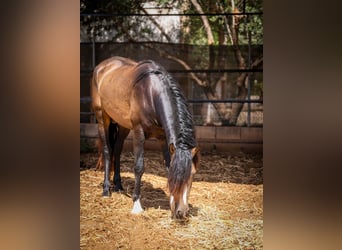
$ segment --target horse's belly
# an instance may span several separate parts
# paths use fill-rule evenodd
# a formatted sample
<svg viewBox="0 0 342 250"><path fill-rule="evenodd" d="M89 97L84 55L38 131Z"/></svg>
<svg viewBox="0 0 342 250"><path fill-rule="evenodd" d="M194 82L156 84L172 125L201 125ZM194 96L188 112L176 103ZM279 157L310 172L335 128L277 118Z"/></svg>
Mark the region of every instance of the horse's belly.
<svg viewBox="0 0 342 250"><path fill-rule="evenodd" d="M102 102L102 106L106 112L115 122L124 127L130 129L134 128L133 127L130 117L130 110L128 104L127 105L123 104L116 104L108 102L104 102L103 104Z"/></svg>

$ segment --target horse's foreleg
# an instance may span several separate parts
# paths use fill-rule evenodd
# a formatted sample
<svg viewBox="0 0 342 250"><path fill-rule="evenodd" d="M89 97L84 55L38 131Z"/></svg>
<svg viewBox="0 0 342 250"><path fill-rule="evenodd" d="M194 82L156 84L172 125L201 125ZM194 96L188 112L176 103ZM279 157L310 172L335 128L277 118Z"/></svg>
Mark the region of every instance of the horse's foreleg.
<svg viewBox="0 0 342 250"><path fill-rule="evenodd" d="M110 118L105 112L100 109L99 109L95 111L98 122L98 127L99 135L102 145L102 152L104 160L105 169L104 173L103 192L102 196L106 197L111 195L110 190L110 180L109 176L110 172L112 150L110 146L109 139L109 132Z"/></svg>
<svg viewBox="0 0 342 250"><path fill-rule="evenodd" d="M141 206L140 200L140 196L141 178L144 172L144 143L145 139L143 131L144 130L140 127L136 128L134 128L133 133L133 144L135 160L134 172L135 176L135 183L133 196L133 200L134 204L133 206L132 213L137 214L142 212L143 210Z"/></svg>
<svg viewBox="0 0 342 250"><path fill-rule="evenodd" d="M124 190L121 183L120 168L120 157L122 150L125 138L127 137L129 133L129 129L124 128L119 126L114 147L114 190L115 192L122 191Z"/></svg>

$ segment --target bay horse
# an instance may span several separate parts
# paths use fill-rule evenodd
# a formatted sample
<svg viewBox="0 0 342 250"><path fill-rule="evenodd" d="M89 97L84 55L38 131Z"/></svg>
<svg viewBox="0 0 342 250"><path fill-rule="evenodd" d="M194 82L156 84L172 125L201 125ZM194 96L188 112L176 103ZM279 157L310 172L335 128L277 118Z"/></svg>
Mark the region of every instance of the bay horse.
<svg viewBox="0 0 342 250"><path fill-rule="evenodd" d="M193 120L184 96L178 84L163 67L151 60L136 62L130 59L121 57L112 57L103 61L95 67L91 83L92 108L95 113L98 124L99 135L102 146L102 152L104 164L104 171L103 196L107 197L111 195L110 184L110 166L114 164L114 175L113 179L114 191L123 190L120 174L120 156L124 141L131 129L133 134L134 168L135 182L133 194L133 206L132 213L137 214L143 211L140 201L140 194L141 178L144 172L144 140L151 137L157 138L161 145L165 164L168 172L168 187L170 195L171 218L183 219L188 215L189 209L188 202L193 176L198 168L200 154L196 142Z"/></svg>

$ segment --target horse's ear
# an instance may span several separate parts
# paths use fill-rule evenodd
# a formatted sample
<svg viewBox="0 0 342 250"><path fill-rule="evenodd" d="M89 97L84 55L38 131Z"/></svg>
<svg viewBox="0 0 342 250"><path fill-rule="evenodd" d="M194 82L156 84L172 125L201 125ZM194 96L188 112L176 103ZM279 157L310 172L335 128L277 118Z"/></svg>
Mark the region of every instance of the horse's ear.
<svg viewBox="0 0 342 250"><path fill-rule="evenodd" d="M198 147L195 147L191 149L191 151L192 157L193 157L198 153L199 149Z"/></svg>
<svg viewBox="0 0 342 250"><path fill-rule="evenodd" d="M175 147L173 143L171 143L169 147L169 151L172 156L175 152Z"/></svg>

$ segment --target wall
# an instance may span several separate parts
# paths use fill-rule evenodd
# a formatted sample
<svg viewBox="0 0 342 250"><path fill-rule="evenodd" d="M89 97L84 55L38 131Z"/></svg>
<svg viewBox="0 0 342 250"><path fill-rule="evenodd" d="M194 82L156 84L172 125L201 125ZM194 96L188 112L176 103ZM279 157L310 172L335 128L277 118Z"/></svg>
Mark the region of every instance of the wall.
<svg viewBox="0 0 342 250"><path fill-rule="evenodd" d="M196 138L202 152L214 151L218 152L222 151L241 152L262 152L263 142L263 127L225 127L203 126L196 126ZM96 149L96 140L98 137L97 124L80 123L81 150L86 148L90 150ZM145 142L145 150L160 150L158 142L156 139L150 139ZM132 150L132 136L131 132L125 142L124 150Z"/></svg>

